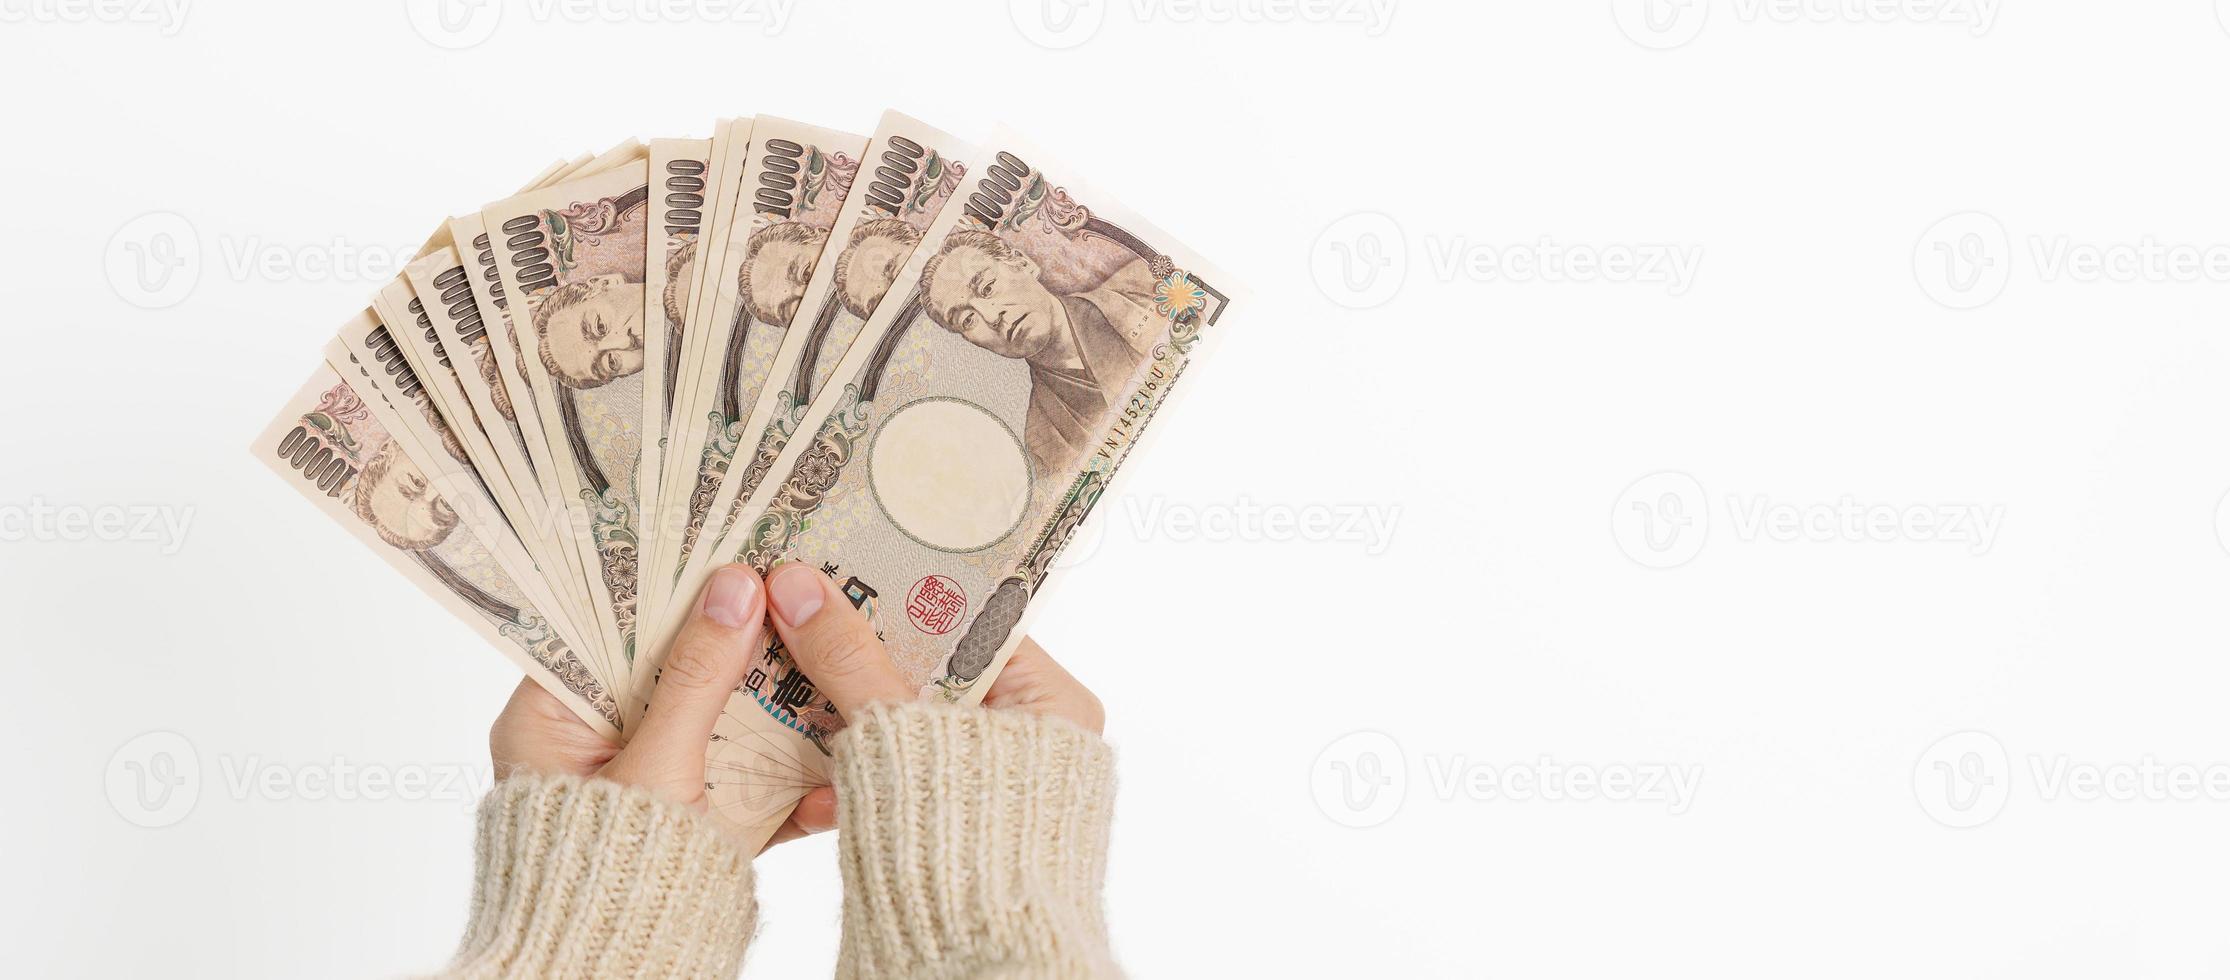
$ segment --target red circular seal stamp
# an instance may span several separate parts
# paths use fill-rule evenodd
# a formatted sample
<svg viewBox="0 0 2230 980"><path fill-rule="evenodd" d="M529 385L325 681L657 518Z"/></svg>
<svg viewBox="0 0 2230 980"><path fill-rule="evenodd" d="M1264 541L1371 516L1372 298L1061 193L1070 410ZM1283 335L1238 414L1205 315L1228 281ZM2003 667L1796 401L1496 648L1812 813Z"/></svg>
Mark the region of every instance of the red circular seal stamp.
<svg viewBox="0 0 2230 980"><path fill-rule="evenodd" d="M967 610L967 596L954 579L932 573L916 582L906 596L905 609L911 622L922 632L933 635L945 634L957 626Z"/></svg>

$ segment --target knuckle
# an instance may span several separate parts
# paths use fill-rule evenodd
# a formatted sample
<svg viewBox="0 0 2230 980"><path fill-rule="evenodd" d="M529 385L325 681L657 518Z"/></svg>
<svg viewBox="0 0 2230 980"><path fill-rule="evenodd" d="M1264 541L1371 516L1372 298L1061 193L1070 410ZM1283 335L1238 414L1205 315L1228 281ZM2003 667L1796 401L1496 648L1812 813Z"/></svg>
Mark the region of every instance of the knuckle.
<svg viewBox="0 0 2230 980"><path fill-rule="evenodd" d="M598 771L598 776L609 781L630 786L642 786L648 781L638 754L622 751Z"/></svg>
<svg viewBox="0 0 2230 980"><path fill-rule="evenodd" d="M811 638L806 644L805 657L815 669L826 675L820 680L841 679L859 675L877 666L877 661L887 658L879 643L862 620L856 627L848 623Z"/></svg>
<svg viewBox="0 0 2230 980"><path fill-rule="evenodd" d="M691 775L690 760L669 752L623 751L598 772L601 777L625 785L643 787L671 787L684 790L702 783ZM702 760L698 758L695 772L701 775L703 769Z"/></svg>
<svg viewBox="0 0 2230 980"><path fill-rule="evenodd" d="M662 683L670 683L689 688L707 687L717 683L721 674L724 660L718 645L704 638L698 638L677 645L663 668Z"/></svg>

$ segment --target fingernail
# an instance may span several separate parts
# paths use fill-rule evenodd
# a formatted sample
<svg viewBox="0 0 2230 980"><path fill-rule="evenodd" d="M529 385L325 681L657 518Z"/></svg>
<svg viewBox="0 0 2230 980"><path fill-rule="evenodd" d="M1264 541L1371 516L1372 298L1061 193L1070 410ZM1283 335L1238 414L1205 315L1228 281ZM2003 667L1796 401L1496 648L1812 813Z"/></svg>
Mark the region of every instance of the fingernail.
<svg viewBox="0 0 2230 980"><path fill-rule="evenodd" d="M769 599L776 613L786 625L795 627L810 619L824 603L825 594L820 572L804 563L791 563L778 568L771 573L768 583Z"/></svg>
<svg viewBox="0 0 2230 980"><path fill-rule="evenodd" d="M751 604L759 588L756 577L748 567L730 564L715 571L705 589L701 604L701 611L704 616L728 628L739 629L748 626L752 622Z"/></svg>

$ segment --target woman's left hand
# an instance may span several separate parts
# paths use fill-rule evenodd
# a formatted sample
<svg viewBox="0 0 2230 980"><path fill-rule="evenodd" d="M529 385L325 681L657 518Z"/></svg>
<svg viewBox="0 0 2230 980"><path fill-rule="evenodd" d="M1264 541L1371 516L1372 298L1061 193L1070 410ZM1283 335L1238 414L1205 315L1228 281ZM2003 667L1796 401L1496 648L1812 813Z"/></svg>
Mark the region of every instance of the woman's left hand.
<svg viewBox="0 0 2230 980"><path fill-rule="evenodd" d="M593 777L639 787L677 803L705 809L706 748L723 705L762 646L766 604L759 576L747 566L729 565L713 574L691 619L676 638L646 714L626 747L612 746L532 680L523 680L490 729L490 751L498 780L522 771ZM768 845L835 828L837 822L835 790L824 786L807 794Z"/></svg>

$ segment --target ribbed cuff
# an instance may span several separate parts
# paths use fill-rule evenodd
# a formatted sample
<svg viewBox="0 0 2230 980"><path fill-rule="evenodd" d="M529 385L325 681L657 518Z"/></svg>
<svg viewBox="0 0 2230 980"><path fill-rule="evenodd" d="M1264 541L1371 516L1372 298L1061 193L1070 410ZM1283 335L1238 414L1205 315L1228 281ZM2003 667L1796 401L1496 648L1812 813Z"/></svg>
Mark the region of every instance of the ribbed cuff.
<svg viewBox="0 0 2230 980"><path fill-rule="evenodd" d="M501 783L480 805L476 851L478 876L470 924L459 954L444 975L461 977L556 976L736 976L756 921L749 858L706 816L643 791L600 780L518 774Z"/></svg>
<svg viewBox="0 0 2230 980"><path fill-rule="evenodd" d="M847 899L838 977L1017 975L1022 976L1115 976L1107 945L1102 896L1114 785L1114 753L1101 739L1064 721L1019 712L913 703L876 706L848 718L848 728L836 739L834 779L840 802L839 858Z"/></svg>

